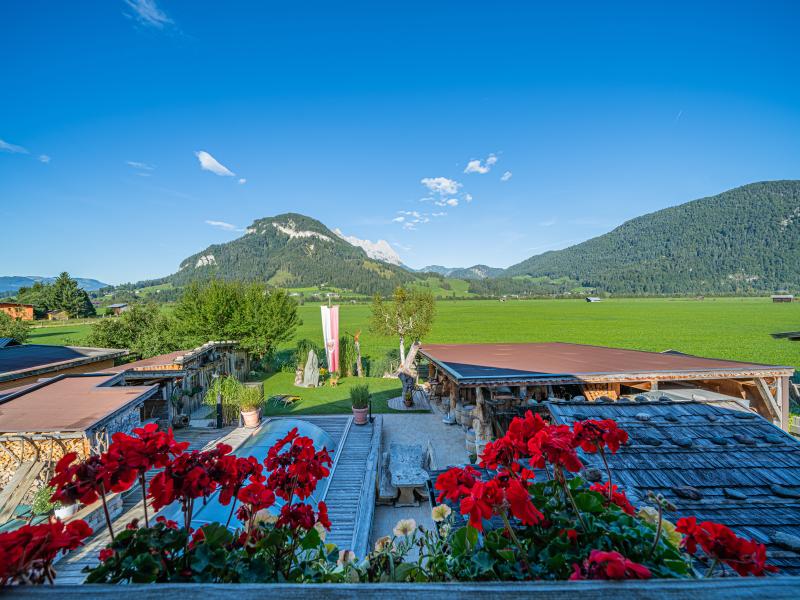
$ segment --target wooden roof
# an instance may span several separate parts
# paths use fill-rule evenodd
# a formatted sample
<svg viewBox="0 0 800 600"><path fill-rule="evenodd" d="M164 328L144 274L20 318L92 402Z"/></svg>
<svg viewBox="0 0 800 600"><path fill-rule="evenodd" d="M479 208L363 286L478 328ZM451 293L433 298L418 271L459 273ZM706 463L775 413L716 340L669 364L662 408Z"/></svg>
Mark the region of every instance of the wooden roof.
<svg viewBox="0 0 800 600"><path fill-rule="evenodd" d="M795 370L791 367L706 358L672 352L664 353L557 342L553 343L479 344L424 344L419 352L440 367L460 385L485 385L553 383L735 378L741 377L790 376Z"/></svg>
<svg viewBox="0 0 800 600"><path fill-rule="evenodd" d="M643 506L649 491L662 494L677 506L677 514L665 514L672 521L682 516L695 516L699 519L723 523L742 535L767 545L769 560L788 575L800 575L800 553L781 544L781 535L799 536L800 529L800 442L754 413L732 410L699 402L652 402L549 402L548 406L555 422L570 424L573 420L612 418L630 434L631 441L616 454L608 456L614 481L626 490L634 505ZM583 456L585 464L604 470L597 455ZM698 499L686 497L687 486L700 494Z"/></svg>

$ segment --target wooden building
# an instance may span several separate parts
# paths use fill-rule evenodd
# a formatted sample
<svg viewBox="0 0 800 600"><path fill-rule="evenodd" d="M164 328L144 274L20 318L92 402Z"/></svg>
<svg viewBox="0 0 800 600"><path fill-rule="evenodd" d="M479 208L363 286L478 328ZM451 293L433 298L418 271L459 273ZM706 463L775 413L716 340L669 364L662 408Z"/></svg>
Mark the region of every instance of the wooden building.
<svg viewBox="0 0 800 600"><path fill-rule="evenodd" d="M790 294L777 294L771 296L772 302L775 303L790 303L794 301L794 295Z"/></svg>
<svg viewBox="0 0 800 600"><path fill-rule="evenodd" d="M34 319L34 305L8 302L0 302L0 311L15 319L29 321Z"/></svg>
<svg viewBox="0 0 800 600"><path fill-rule="evenodd" d="M115 303L117 304L112 304L107 307L113 315L118 316L127 311L129 307L127 303Z"/></svg>
<svg viewBox="0 0 800 600"><path fill-rule="evenodd" d="M601 399L619 400L623 397L646 393L669 394L669 389L706 391L728 397L786 430L789 423L789 380L795 368L697 357L676 352L659 353L564 343L423 345L418 353L429 360L429 378L436 383L431 398L434 403L444 404L450 420L467 421L473 428L478 443L493 439L502 429L503 420L523 407L535 407L550 398L583 398L590 401Z"/></svg>
<svg viewBox="0 0 800 600"><path fill-rule="evenodd" d="M43 381L0 392L0 489L7 487L17 501L28 498L52 476L55 463L66 453L75 452L81 457L106 451L113 434L120 431L130 432L145 420L146 405L158 391L158 387L153 385L125 386L122 374L62 374ZM9 507L5 502L0 508L0 513Z"/></svg>

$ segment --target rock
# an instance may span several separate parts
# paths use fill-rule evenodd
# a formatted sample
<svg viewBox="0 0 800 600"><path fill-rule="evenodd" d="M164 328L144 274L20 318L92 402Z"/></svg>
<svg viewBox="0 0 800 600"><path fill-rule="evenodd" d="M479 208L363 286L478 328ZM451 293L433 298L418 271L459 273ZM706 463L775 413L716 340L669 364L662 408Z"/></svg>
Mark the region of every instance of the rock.
<svg viewBox="0 0 800 600"><path fill-rule="evenodd" d="M737 490L730 488L723 488L723 494L728 498L736 500L743 500L747 499L747 495Z"/></svg>
<svg viewBox="0 0 800 600"><path fill-rule="evenodd" d="M319 384L319 367L317 355L313 350L309 350L308 358L305 366L302 387L317 387Z"/></svg>
<svg viewBox="0 0 800 600"><path fill-rule="evenodd" d="M672 400L671 398L665 395L663 395L658 398L659 403L660 402L671 402Z"/></svg>
<svg viewBox="0 0 800 600"><path fill-rule="evenodd" d="M701 492L697 489L693 487L689 486L673 487L672 491L678 496L685 499L694 500L700 500L703 496Z"/></svg>
<svg viewBox="0 0 800 600"><path fill-rule="evenodd" d="M651 414L643 412L640 412L635 414L635 418L640 421L646 422L651 420L652 416Z"/></svg>
<svg viewBox="0 0 800 600"><path fill-rule="evenodd" d="M709 440L714 444L723 446L728 445L728 440L720 436L719 436L714 435L709 437Z"/></svg>
<svg viewBox="0 0 800 600"><path fill-rule="evenodd" d="M771 434L767 434L762 437L765 441L771 444L779 444L785 441L783 437L778 435Z"/></svg>
<svg viewBox="0 0 800 600"><path fill-rule="evenodd" d="M798 553L800 553L800 537L783 532L777 532L772 537L772 541L777 545L785 549Z"/></svg>
<svg viewBox="0 0 800 600"><path fill-rule="evenodd" d="M582 421L587 419L589 417L583 413L577 412L572 415L572 416L575 421Z"/></svg>
<svg viewBox="0 0 800 600"><path fill-rule="evenodd" d="M633 398L635 402L640 402L644 403L649 401L648 397L643 395L637 395Z"/></svg>
<svg viewBox="0 0 800 600"><path fill-rule="evenodd" d="M680 447L687 448L692 447L693 443L692 439L687 436L683 435L676 434L670 436L670 440L676 445Z"/></svg>
<svg viewBox="0 0 800 600"><path fill-rule="evenodd" d="M304 370L302 369L297 368L295 374L294 386L303 386Z"/></svg>
<svg viewBox="0 0 800 600"><path fill-rule="evenodd" d="M663 443L661 439L645 434L637 435L637 440L643 444L654 446L659 446Z"/></svg>
<svg viewBox="0 0 800 600"><path fill-rule="evenodd" d="M595 468L586 468L583 476L585 480L593 483L601 481L602 477L602 473L599 469Z"/></svg>
<svg viewBox="0 0 800 600"><path fill-rule="evenodd" d="M675 423L679 422L679 418L674 415L669 414L664 416L664 419L669 422Z"/></svg>
<svg viewBox="0 0 800 600"><path fill-rule="evenodd" d="M757 418L757 414L749 412L733 411L733 416L738 419L745 420L749 420Z"/></svg>
<svg viewBox="0 0 800 600"><path fill-rule="evenodd" d="M717 421L719 417L715 414L708 413L704 415L708 421L713 422Z"/></svg>
<svg viewBox="0 0 800 600"><path fill-rule="evenodd" d="M756 445L756 440L751 437L747 436L743 434L736 433L732 436L735 441L741 444L751 446Z"/></svg>
<svg viewBox="0 0 800 600"><path fill-rule="evenodd" d="M780 497L785 498L800 499L800 489L795 489L776 484L773 484L768 487L774 494Z"/></svg>
<svg viewBox="0 0 800 600"><path fill-rule="evenodd" d="M579 395L572 397L572 401L577 402L585 402L586 400L585 396Z"/></svg>

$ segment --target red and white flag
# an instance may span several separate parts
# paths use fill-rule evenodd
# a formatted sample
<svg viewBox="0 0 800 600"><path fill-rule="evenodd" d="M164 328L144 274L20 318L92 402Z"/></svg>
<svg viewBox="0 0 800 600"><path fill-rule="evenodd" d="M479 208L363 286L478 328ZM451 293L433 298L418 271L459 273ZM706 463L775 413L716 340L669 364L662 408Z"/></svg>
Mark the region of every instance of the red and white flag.
<svg viewBox="0 0 800 600"><path fill-rule="evenodd" d="M328 370L332 373L339 370L339 306L322 306L321 309L323 335L328 365Z"/></svg>

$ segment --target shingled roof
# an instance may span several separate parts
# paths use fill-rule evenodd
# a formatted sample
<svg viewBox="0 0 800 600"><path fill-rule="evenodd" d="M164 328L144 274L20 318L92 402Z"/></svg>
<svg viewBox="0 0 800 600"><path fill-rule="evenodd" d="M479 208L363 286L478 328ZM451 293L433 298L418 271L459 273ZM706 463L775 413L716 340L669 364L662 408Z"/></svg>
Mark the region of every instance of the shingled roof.
<svg viewBox="0 0 800 600"><path fill-rule="evenodd" d="M631 442L609 458L614 481L626 490L634 505L643 505L649 491L662 494L677 507L677 515L665 515L673 520L681 516L695 516L700 520L710 520L728 525L738 533L767 545L769 561L787 575L800 575L800 442L756 414L697 402L655 400L646 402L549 402L549 409L555 422L569 424L576 420L611 418L630 434ZM604 472L598 456L583 456L585 463Z"/></svg>

